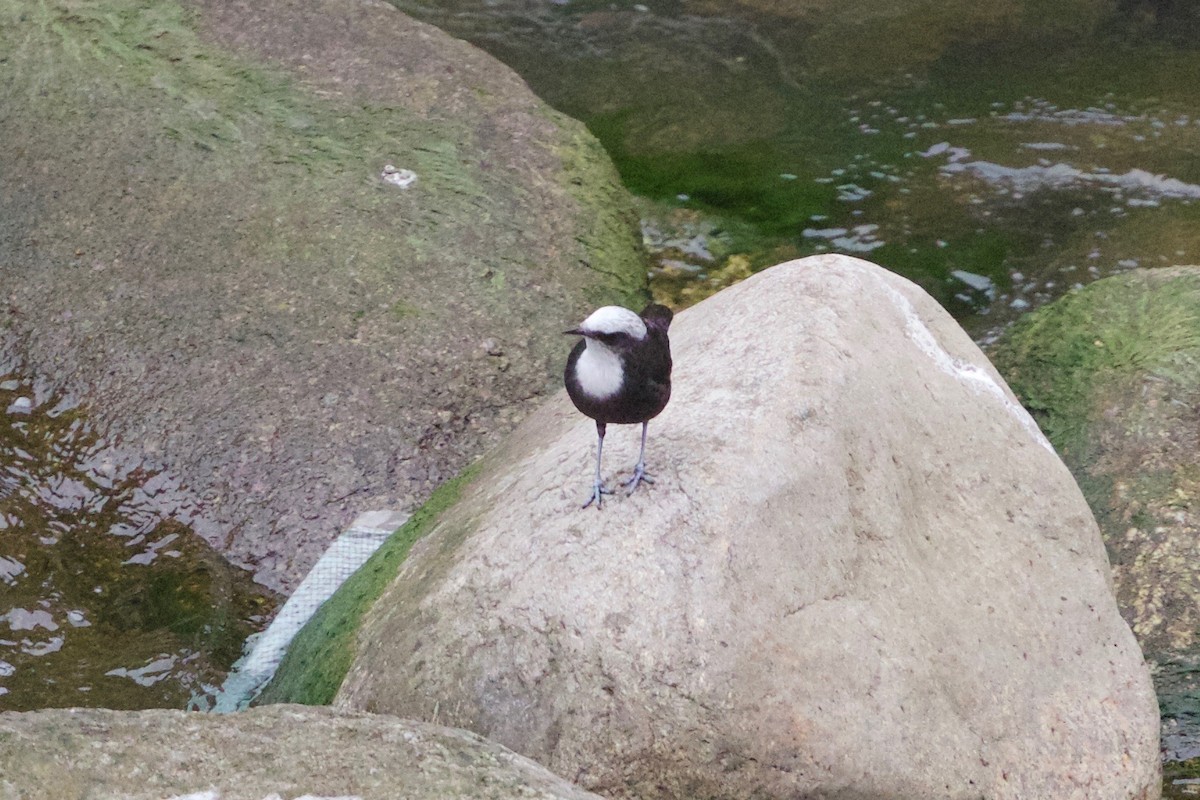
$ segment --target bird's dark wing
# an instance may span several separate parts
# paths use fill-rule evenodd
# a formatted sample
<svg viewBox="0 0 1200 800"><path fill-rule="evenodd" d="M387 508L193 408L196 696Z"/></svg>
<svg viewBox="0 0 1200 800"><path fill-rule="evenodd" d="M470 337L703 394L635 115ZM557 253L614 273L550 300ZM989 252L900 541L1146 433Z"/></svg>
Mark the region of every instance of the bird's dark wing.
<svg viewBox="0 0 1200 800"><path fill-rule="evenodd" d="M640 418L632 421L644 421L659 414L669 401L671 390L671 376L673 364L665 324L669 324L668 318L662 328L648 325L648 337L637 349L636 353L630 353L624 360L630 392L636 397L634 404L641 410Z"/></svg>

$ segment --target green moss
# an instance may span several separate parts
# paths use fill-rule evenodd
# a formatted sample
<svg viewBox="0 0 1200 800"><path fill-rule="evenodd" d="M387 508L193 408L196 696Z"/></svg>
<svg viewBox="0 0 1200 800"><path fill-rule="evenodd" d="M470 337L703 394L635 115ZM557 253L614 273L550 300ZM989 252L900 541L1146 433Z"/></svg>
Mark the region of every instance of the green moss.
<svg viewBox="0 0 1200 800"><path fill-rule="evenodd" d="M641 246L639 222L630 196L622 184L609 154L582 126L556 113L546 112L562 131L561 141L554 149L562 164L565 188L576 201L581 211L578 221L583 234L578 237L587 249L590 267L601 277L598 286L590 290L589 298L595 305L616 304L639 308L650 298L646 278L648 263ZM607 193L604 197L591 196L597 192Z"/></svg>
<svg viewBox="0 0 1200 800"><path fill-rule="evenodd" d="M477 222L481 196L500 209L511 208L510 188L484 173L468 152L475 137L470 119L425 118L397 105L379 105L318 94L279 68L253 62L215 47L198 36L194 12L166 0L128 6L97 0L60 0L37 4L0 0L0 63L13 72L10 89L0 83L0 101L10 112L13 151L31 158L42 150L79 155L79 164L56 158L64 173L79 175L78 188L62 200L103 216L111 204L99 187L127 185L129 172L153 177L138 184L142 214L155 216L177 210L208 235L190 242L200 259L218 266L286 260L293 274L325 274L344 257L347 241L356 249L354 268L368 280L378 271L390 276L448 262L462 231ZM419 174L420 207L415 211L409 194L365 179L393 160ZM507 256L526 251L504 213L497 213L497 248ZM89 249L102 252L120 229L100 219ZM180 227L174 219L154 219L146 225L171 233ZM415 287L435 288L429 274L413 277ZM93 159L80 150L100 141L106 144ZM410 247L398 260L396 238L403 236ZM51 239L36 228L19 236ZM238 228L221 242L222 225ZM55 227L49 218L30 222ZM636 251L626 245L625 259Z"/></svg>
<svg viewBox="0 0 1200 800"><path fill-rule="evenodd" d="M315 122L319 117L282 75L265 69L253 69L202 44L194 32L192 14L176 4L164 2L133 5L78 3L14 4L2 4L0 24L16 25L13 16L19 17L23 34L13 48L19 57L27 47L47 46L66 55L45 78L46 85L82 74L99 87L111 79L120 81L126 93L143 92L163 106L163 134L205 151L238 146L267 146L276 162L315 166L354 157L354 146L326 126ZM275 134L290 132L288 136L262 136L264 130ZM30 29L40 29L42 36L28 36Z"/></svg>
<svg viewBox="0 0 1200 800"><path fill-rule="evenodd" d="M403 153L405 166L421 175L426 204L450 219L469 219L470 200L482 193L477 174L464 161L454 140L470 138L452 122L424 120L402 108L332 101L309 90L280 69L252 63L200 40L193 12L165 0L135 5L81 0L31 4L0 0L0 61L12 74L8 89L0 84L0 102L8 108L12 151L29 159L53 153L64 174L79 176L71 193L56 193L53 208L75 204L81 211L64 209L65 218L86 221L85 213L97 215L89 250L121 249L120 227L108 221L113 186L125 186L135 173L140 214L150 218L143 226L164 231L160 247L175 247L176 214L189 220L188 229L206 231L188 243L196 258L214 265L245 265L272 259L290 262L294 273L326 272L349 240L357 247L355 269L395 272L395 240L381 234L373 210L402 203L403 194L381 185L364 188L363 178ZM19 236L50 239L57 220L35 217ZM425 244L428 252L446 249L440 241ZM335 223L339 242L326 238Z"/></svg>
<svg viewBox="0 0 1200 800"><path fill-rule="evenodd" d="M399 319L403 319L414 316L419 315L421 312L419 308L402 300L399 300L391 305L391 311L394 316Z"/></svg>
<svg viewBox="0 0 1200 800"><path fill-rule="evenodd" d="M835 208L837 192L834 187L807 181L779 179L780 173L786 171L786 157L771 146L761 142L718 151L634 153L625 147L624 114L593 119L588 126L610 149L626 184L639 195L656 200L672 200L679 194L688 195L690 205L718 215L732 215L754 225L760 234L767 237L793 235L808 223L812 215L829 213Z"/></svg>
<svg viewBox="0 0 1200 800"><path fill-rule="evenodd" d="M289 702L316 705L331 703L355 657L355 637L363 617L394 578L413 544L431 530L443 511L458 501L464 487L472 481L480 469L477 462L437 489L420 509L380 547L378 551L325 602L293 641L275 676L257 700L257 704Z"/></svg>
<svg viewBox="0 0 1200 800"><path fill-rule="evenodd" d="M1190 274L1138 272L1099 281L1023 318L992 351L993 360L1060 453L1071 463L1078 464L1088 457L1089 421L1104 398L1147 376L1176 382L1186 389L1193 388L1200 363L1200 276Z"/></svg>

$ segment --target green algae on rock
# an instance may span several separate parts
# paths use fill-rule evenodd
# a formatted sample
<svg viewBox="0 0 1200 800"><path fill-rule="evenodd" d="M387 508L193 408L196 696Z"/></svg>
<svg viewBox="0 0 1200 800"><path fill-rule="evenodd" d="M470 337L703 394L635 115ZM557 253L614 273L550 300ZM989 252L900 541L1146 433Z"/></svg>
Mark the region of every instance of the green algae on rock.
<svg viewBox="0 0 1200 800"><path fill-rule="evenodd" d="M1200 571L1200 525L1196 512L1200 491L1200 434L1196 421L1200 400L1200 267L1176 267L1134 272L1101 280L1029 315L999 340L992 353L995 363L1047 433L1076 477L1099 523L1109 553L1118 604L1154 667L1153 674L1163 721L1162 746L1165 761L1164 797L1183 797L1187 786L1173 783L1200 778Z"/></svg>
<svg viewBox="0 0 1200 800"><path fill-rule="evenodd" d="M1073 471L1100 524L1110 556L1119 605L1149 655L1191 649L1200 626L1200 525L1193 512L1200 495L1200 433L1195 422L1200 398L1200 268L1182 267L1134 272L1101 280L1027 316L1001 339L990 355Z"/></svg>
<svg viewBox="0 0 1200 800"><path fill-rule="evenodd" d="M428 501L398 530L325 602L293 640L275 675L256 700L256 704L297 703L308 705L326 705L332 702L357 653L355 641L362 619L392 580L414 543L428 532L444 510L458 501L463 488L471 482L479 469L478 462L435 490Z"/></svg>

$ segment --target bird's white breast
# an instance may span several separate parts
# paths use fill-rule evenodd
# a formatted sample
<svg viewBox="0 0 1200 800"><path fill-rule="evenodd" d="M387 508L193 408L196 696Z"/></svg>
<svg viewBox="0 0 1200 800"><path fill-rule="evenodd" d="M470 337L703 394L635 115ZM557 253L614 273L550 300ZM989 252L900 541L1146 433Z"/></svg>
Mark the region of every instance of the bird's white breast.
<svg viewBox="0 0 1200 800"><path fill-rule="evenodd" d="M618 354L602 343L594 340L587 340L587 346L576 362L576 376L583 391L592 398L599 400L612 396L620 390L624 379L622 363Z"/></svg>

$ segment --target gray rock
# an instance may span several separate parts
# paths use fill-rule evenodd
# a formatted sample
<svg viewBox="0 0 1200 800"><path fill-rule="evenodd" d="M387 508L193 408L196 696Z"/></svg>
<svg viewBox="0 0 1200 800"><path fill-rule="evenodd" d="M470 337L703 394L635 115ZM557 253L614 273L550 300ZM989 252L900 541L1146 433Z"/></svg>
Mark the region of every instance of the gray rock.
<svg viewBox="0 0 1200 800"><path fill-rule="evenodd" d="M154 0L136 5L97 0L76 14L50 7L2 7L0 122L5 180L0 187L0 371L17 367L79 397L126 462L145 458L147 472L165 471L187 490L159 513L185 506L203 509L192 528L272 588L290 590L355 513L372 508L410 509L509 429L555 381L563 330L598 302L638 302L646 288L636 217L608 157L580 124L549 109L507 68L480 51L375 0L283 0L277 3ZM421 177L402 191L379 177L389 162ZM490 336L503 341L507 359L490 358L477 344Z"/></svg>
<svg viewBox="0 0 1200 800"><path fill-rule="evenodd" d="M281 705L229 715L204 714L170 710L127 712L97 709L57 709L0 715L0 800L60 800L83 797L110 800L161 800L189 795L217 800L263 800L270 797L301 797L427 800L466 798L485 800L586 800L594 797L520 756L468 732L383 716L336 713L327 708Z"/></svg>
<svg viewBox="0 0 1200 800"><path fill-rule="evenodd" d="M1154 798L1159 794L1158 713L1143 655L1115 607L1106 557L1094 521L1070 474L989 363L956 323L918 287L867 262L843 256L819 256L771 268L681 313L671 329L676 366L672 404L652 423L648 463L658 482L631 497L614 496L600 512L578 508L588 488L595 429L560 396L540 410L483 463L480 475L417 546L365 620L337 705L438 721L475 730L606 796L656 798ZM636 456L637 428L610 428L604 456L608 481L627 473Z"/></svg>

